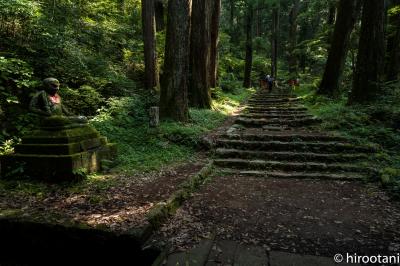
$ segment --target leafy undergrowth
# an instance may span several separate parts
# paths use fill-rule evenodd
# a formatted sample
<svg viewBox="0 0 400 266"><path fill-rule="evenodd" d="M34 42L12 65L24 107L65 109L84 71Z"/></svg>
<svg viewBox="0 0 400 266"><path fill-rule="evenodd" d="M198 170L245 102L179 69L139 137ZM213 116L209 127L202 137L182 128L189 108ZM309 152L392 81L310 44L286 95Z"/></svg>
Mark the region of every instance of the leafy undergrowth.
<svg viewBox="0 0 400 266"><path fill-rule="evenodd" d="M161 122L158 129L148 127L148 120L144 105L139 99L131 98L122 98L112 100L107 108L102 109L97 116L92 119L92 124L112 142L118 143L119 155L117 161L117 166L112 171L131 173L129 172L143 171L145 172L160 169L163 165L180 162L194 157L197 150L202 147L201 138L204 134L218 127L233 111L239 107L241 101L247 98L254 91L241 89L229 94L219 91L214 101L212 110L190 109L190 122L186 124L168 121Z"/></svg>
<svg viewBox="0 0 400 266"><path fill-rule="evenodd" d="M379 151L372 159L374 160L381 171L381 181L384 187L392 191L395 197L400 198L400 92L400 83L387 84L382 92L382 96L377 98L374 102L367 104L348 105L345 93L336 99L332 99L316 95L316 82L305 84L295 89L295 93L303 99L310 112L322 120L321 129L336 132L349 138L356 142L369 145L371 144L379 147Z"/></svg>

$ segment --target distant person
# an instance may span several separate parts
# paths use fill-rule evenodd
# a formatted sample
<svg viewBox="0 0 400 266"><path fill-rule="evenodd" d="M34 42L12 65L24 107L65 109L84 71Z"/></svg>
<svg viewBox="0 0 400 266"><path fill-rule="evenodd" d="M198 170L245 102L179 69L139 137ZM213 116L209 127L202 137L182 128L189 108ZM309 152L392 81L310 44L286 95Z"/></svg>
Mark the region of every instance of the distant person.
<svg viewBox="0 0 400 266"><path fill-rule="evenodd" d="M273 92L272 91L274 83L274 81L275 79L269 75L267 75L265 79L267 83L269 92Z"/></svg>

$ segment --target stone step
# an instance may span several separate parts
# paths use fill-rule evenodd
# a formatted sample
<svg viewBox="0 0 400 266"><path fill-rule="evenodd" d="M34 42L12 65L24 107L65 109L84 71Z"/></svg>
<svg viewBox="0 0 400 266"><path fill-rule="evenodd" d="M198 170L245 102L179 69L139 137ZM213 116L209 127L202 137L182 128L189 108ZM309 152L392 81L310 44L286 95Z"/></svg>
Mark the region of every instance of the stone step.
<svg viewBox="0 0 400 266"><path fill-rule="evenodd" d="M304 112L308 111L307 108L303 107L264 107L266 106L260 107L248 106L245 110L249 111L258 112L298 112L302 111Z"/></svg>
<svg viewBox="0 0 400 266"><path fill-rule="evenodd" d="M341 151L349 152L350 151L356 152L367 153L376 152L376 148L368 146L360 146L348 143L342 142L328 141L324 142L306 141L293 141L289 142L273 141L253 141L237 140L223 139L219 139L215 142L217 147L221 147L233 149L251 150L274 151L311 151L325 153Z"/></svg>
<svg viewBox="0 0 400 266"><path fill-rule="evenodd" d="M278 103L288 103L297 102L301 101L297 98L269 98L261 99L263 98L258 98L256 99L249 99L248 102L250 104L256 103L257 104L261 104Z"/></svg>
<svg viewBox="0 0 400 266"><path fill-rule="evenodd" d="M247 118L256 118L275 119L291 119L308 118L312 118L313 116L308 114L304 112L305 113L293 114L280 114L274 113L270 114L266 113L249 113L240 115L240 117Z"/></svg>
<svg viewBox="0 0 400 266"><path fill-rule="evenodd" d="M322 122L318 119L313 117L312 118L294 119L274 119L276 120L268 119L264 119L250 118L240 117L236 119L235 123L240 124L246 126L257 127L261 127L267 125L289 125L287 126L292 127L305 126L314 124Z"/></svg>
<svg viewBox="0 0 400 266"><path fill-rule="evenodd" d="M240 134L234 133L221 135L220 137L227 139L237 140L260 141L273 141L271 140L280 141L287 141L285 142L292 141L346 141L346 138L341 136L335 136L327 134L319 133L311 133L304 131L305 132L297 131L292 132L276 133L252 133Z"/></svg>
<svg viewBox="0 0 400 266"><path fill-rule="evenodd" d="M274 111L265 112L261 112L255 111L257 112L251 111L246 111L242 112L243 115L247 115L266 116L266 117L273 116L277 117L284 116L289 116L287 117L294 116L306 116L310 115L308 112L304 111L291 111L287 112L287 111L280 112Z"/></svg>
<svg viewBox="0 0 400 266"><path fill-rule="evenodd" d="M302 105L297 102L293 102L279 101L272 101L272 100L268 102L248 102L247 105L252 106L286 106L300 106Z"/></svg>
<svg viewBox="0 0 400 266"><path fill-rule="evenodd" d="M333 173L342 172L369 173L373 173L374 169L355 165L334 163L330 164L326 163L314 162L299 162L277 161L255 160L235 159L229 158L231 159L218 159L214 160L215 165L221 167L226 168L241 169L260 170L281 171L312 172L316 172L320 171Z"/></svg>
<svg viewBox="0 0 400 266"><path fill-rule="evenodd" d="M180 252L174 253L169 255L167 261L165 265L168 266L175 266L179 265L186 266L184 265L197 266L202 266L206 264L213 244L213 240L203 240L197 247L187 252Z"/></svg>
<svg viewBox="0 0 400 266"><path fill-rule="evenodd" d="M17 144L15 147L15 152L19 154L26 154L47 155L67 155L79 153L97 148L102 146L107 143L107 139L104 137L99 137L97 138L89 139L78 142L63 144Z"/></svg>
<svg viewBox="0 0 400 266"><path fill-rule="evenodd" d="M366 176L359 173L350 172L342 173L337 173L317 172L318 171L313 172L309 171L305 172L295 172L271 171L249 170L242 170L234 169L222 168L218 170L224 174L239 175L248 176L252 176L264 178L279 178L292 179L290 178L297 179L310 179L333 180L338 180L347 181L362 180Z"/></svg>
<svg viewBox="0 0 400 266"><path fill-rule="evenodd" d="M276 160L281 161L302 162L306 161L323 162L351 162L368 159L367 155L361 153L353 154L325 153L301 152L275 152L255 151L232 149L228 149L220 148L216 150L216 157L226 159L230 158L251 159Z"/></svg>

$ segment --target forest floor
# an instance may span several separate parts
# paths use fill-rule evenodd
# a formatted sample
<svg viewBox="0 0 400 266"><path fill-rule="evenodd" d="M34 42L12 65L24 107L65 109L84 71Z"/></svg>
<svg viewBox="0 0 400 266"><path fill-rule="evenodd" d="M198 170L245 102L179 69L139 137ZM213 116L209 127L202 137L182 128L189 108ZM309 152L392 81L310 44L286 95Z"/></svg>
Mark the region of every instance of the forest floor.
<svg viewBox="0 0 400 266"><path fill-rule="evenodd" d="M183 252L190 253L194 248L208 239L215 244L205 255L204 265L229 265L234 262L232 256L228 262L223 260L224 255L214 256L217 243L234 243L264 250L266 258L276 251L329 257L332 263L334 254L387 255L396 255L400 250L400 203L392 200L375 182L366 182L364 169L368 163L359 163L357 159L359 154L352 154L352 150L362 149L347 143L340 137L316 131L316 127L295 127L295 120L286 120L288 109L301 107L277 103L278 95L274 99L258 102L257 98L249 108L255 108L252 113L244 115L235 120L248 125L234 127L231 135L220 136L221 142L228 146L217 149L215 163L220 166L208 182L187 201L168 222L155 233L149 243L166 247L169 255L166 264L175 263L177 256ZM260 121L260 114L266 110L254 110L270 103L277 109L282 111L279 124L269 125L268 121L273 121L272 116ZM288 152L269 150L270 155L262 152L260 147L267 144L278 147L288 145L285 141L289 136L296 142L296 146L290 146ZM269 142L261 139L278 137L281 141ZM282 155L294 157L290 159L280 159L282 164L276 163ZM307 158L315 159L327 160L322 162L308 162ZM310 147L318 146L317 151L309 151L305 147ZM245 139L250 137L259 139L250 147L252 140ZM348 147L349 151L340 151L338 147ZM275 156L275 162L268 161L269 156ZM253 265L268 265L267 261ZM268 124L263 127L258 126L260 122ZM316 138L312 143L305 139ZM345 164L350 160L352 165ZM298 117L306 114L298 113ZM345 156L355 156L349 159ZM292 128L285 127L291 124Z"/></svg>
<svg viewBox="0 0 400 266"><path fill-rule="evenodd" d="M147 224L146 215L157 203L165 201L177 190L179 185L200 170L207 163L204 154L199 154L195 160L174 166L166 167L159 171L134 175L105 175L97 176L95 183L88 184L85 188L70 186L61 187L57 185L31 183L32 188L24 189L3 185L0 189L0 216L21 215L26 218L47 222L61 224L82 224L96 228L105 228L113 231L124 232L136 227L142 227ZM15 186L15 183L9 183L10 186Z"/></svg>

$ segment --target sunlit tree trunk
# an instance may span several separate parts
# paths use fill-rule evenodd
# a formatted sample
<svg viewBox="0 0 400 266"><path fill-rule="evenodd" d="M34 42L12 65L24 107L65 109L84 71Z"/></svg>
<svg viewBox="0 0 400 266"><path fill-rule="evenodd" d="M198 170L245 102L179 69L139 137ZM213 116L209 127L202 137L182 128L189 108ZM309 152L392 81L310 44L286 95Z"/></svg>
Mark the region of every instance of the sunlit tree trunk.
<svg viewBox="0 0 400 266"><path fill-rule="evenodd" d="M251 86L251 73L252 69L253 53L253 39L252 41L253 35L252 31L253 17L253 11L252 6L249 2L247 5L248 5L246 13L246 29L245 27L246 33L246 52L245 65L244 78L243 87L248 88L252 87Z"/></svg>
<svg viewBox="0 0 400 266"><path fill-rule="evenodd" d="M346 59L349 44L350 36L358 16L361 1L357 0L347 1L349 0L340 0L338 8L338 14L332 39L328 57L321 83L319 87L318 93L333 96L338 93L340 81Z"/></svg>
<svg viewBox="0 0 400 266"><path fill-rule="evenodd" d="M217 87L217 77L218 55L218 50L219 28L220 17L221 7L221 0L214 0L211 23L211 41L210 62L210 71L209 75L210 81L210 86L213 88Z"/></svg>
<svg viewBox="0 0 400 266"><path fill-rule="evenodd" d="M358 53L357 58L356 70L354 75L353 88L349 98L349 103L372 101L379 92L383 78L385 48L384 45L384 1L380 0L368 0L364 1Z"/></svg>
<svg viewBox="0 0 400 266"><path fill-rule="evenodd" d="M142 0L142 19L143 31L145 63L145 86L147 90L152 90L155 88L159 88L159 77L157 61L156 48L156 39L155 34L156 30L155 21L155 17L154 0Z"/></svg>
<svg viewBox="0 0 400 266"><path fill-rule="evenodd" d="M164 72L162 83L160 99L160 115L162 119L169 118L178 121L184 122L188 121L188 96L187 98L189 68L190 40L190 28L191 0L169 0L168 9L168 16L165 53Z"/></svg>
<svg viewBox="0 0 400 266"><path fill-rule="evenodd" d="M189 90L189 102L190 106L198 108L211 108L210 78L209 76L211 44L211 21L213 0L193 0L193 7L191 23L192 26L191 31L191 40L190 47L191 45L190 66L191 76Z"/></svg>

